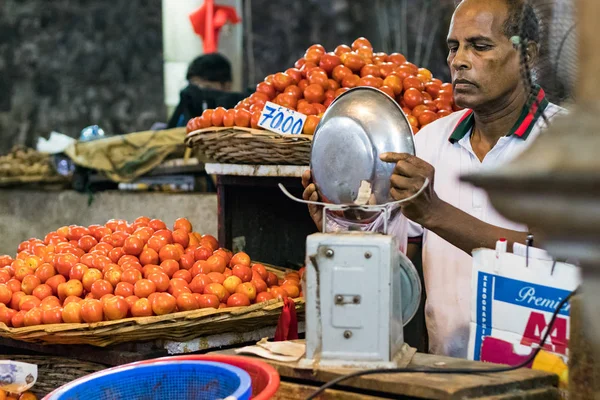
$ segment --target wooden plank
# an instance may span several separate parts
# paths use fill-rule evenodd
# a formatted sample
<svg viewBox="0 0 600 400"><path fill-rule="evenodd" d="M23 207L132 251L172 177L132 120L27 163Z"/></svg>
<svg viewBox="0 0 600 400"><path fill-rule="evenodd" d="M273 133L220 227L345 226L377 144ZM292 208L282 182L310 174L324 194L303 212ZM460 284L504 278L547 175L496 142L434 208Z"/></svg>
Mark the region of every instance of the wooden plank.
<svg viewBox="0 0 600 400"><path fill-rule="evenodd" d="M548 388L535 389L524 391L515 391L501 395L489 396L478 398L473 400L557 400L561 398L560 396L559 389L550 387Z"/></svg>
<svg viewBox="0 0 600 400"><path fill-rule="evenodd" d="M384 374L370 375L345 381L344 386L386 393L394 395L433 399L460 399L499 395L515 391L525 391L533 389L544 389L557 386L558 380L556 375L528 369L524 369L502 373L486 374L484 370L497 367L493 365L460 359L417 353L408 367L465 368L482 370L482 373L464 374L430 374L424 373ZM336 369L319 370L299 369L295 363L286 363L262 359L276 368L282 377L323 383L353 371ZM234 354L233 349L216 353Z"/></svg>
<svg viewBox="0 0 600 400"><path fill-rule="evenodd" d="M304 399L313 393L317 388L317 387L295 383L281 381L278 391L272 399L275 400L293 400ZM326 390L323 394L316 398L319 400L370 400L381 399L381 397L377 397L355 393L345 391L333 390Z"/></svg>

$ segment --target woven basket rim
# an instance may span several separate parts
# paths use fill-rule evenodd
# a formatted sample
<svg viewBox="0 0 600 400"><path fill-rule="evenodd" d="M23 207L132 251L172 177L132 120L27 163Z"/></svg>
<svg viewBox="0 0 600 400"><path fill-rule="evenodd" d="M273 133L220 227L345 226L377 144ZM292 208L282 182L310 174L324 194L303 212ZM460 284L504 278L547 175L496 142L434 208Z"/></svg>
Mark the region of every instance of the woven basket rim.
<svg viewBox="0 0 600 400"><path fill-rule="evenodd" d="M189 132L186 136L186 143L194 137L199 135L217 133L222 133L225 131L229 131L233 134L247 134L249 133L258 137L287 139L292 138L297 138L312 141L313 135L300 134L296 135L284 135L273 132L266 130L262 130L250 128L240 127L210 127Z"/></svg>

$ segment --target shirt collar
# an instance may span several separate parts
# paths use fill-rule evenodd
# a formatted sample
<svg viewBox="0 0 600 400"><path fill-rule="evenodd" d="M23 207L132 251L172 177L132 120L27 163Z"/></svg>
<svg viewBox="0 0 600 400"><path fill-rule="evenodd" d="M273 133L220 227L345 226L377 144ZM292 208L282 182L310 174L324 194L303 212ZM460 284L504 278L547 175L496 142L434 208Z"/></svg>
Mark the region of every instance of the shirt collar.
<svg viewBox="0 0 600 400"><path fill-rule="evenodd" d="M522 139L526 140L537 121L549 103L546 97L544 90L540 87L536 86L530 95L535 97L536 101L533 102L529 108L525 105L518 119L506 136L513 135ZM474 120L474 115L473 110L468 109L459 121L453 131L449 139L450 143L455 143L465 136L473 128Z"/></svg>

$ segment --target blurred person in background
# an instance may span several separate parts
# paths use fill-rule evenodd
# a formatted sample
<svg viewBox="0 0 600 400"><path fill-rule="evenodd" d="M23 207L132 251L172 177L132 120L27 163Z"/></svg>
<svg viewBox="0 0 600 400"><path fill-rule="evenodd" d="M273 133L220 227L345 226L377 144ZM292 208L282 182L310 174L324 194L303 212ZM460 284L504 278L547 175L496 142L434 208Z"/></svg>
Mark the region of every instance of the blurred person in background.
<svg viewBox="0 0 600 400"><path fill-rule="evenodd" d="M181 127L186 125L190 119L201 115L204 110L219 107L232 108L246 96L241 93L231 92L232 82L232 69L229 60L218 52L200 56L193 60L188 69L186 77L188 84L180 93L180 101L168 123L167 128Z"/></svg>

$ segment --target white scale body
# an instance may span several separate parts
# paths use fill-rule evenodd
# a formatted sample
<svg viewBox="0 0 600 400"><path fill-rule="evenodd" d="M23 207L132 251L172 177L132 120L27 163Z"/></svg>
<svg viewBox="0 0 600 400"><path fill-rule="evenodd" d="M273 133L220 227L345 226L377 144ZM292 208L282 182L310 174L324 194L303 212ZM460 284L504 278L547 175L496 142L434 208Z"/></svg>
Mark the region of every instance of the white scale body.
<svg viewBox="0 0 600 400"><path fill-rule="evenodd" d="M305 283L304 291L306 302L306 356L299 364L309 367L384 368L397 367L394 359L404 343L401 299L400 254L397 240L394 236L362 232L316 233L307 237Z"/></svg>

